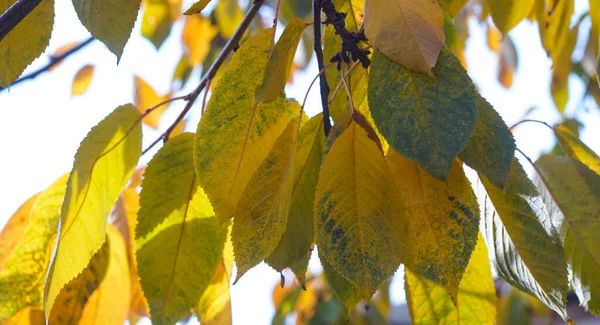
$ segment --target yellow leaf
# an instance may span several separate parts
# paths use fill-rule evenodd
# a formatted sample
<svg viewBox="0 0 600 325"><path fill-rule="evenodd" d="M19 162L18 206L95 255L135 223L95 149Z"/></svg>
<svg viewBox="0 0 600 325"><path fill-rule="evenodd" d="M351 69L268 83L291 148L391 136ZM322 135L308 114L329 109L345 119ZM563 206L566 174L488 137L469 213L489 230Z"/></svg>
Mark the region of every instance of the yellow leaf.
<svg viewBox="0 0 600 325"><path fill-rule="evenodd" d="M56 304L48 318L48 324L115 325L123 324L127 318L128 304L130 297L129 271L125 244L120 234L111 224L107 226L107 239L98 252L93 256L88 265L76 278L69 282L56 298Z"/></svg>
<svg viewBox="0 0 600 325"><path fill-rule="evenodd" d="M338 137L325 158L320 174L315 197L315 222L316 242L321 258L326 260L341 276L358 287L361 297L368 301L379 285L395 272L401 262L402 256L400 249L400 219L393 203L397 201L392 175L378 146L356 122L352 122L348 128Z"/></svg>
<svg viewBox="0 0 600 325"><path fill-rule="evenodd" d="M536 3L536 14L539 31L543 47L555 63L567 40L571 16L574 11L574 0L538 0Z"/></svg>
<svg viewBox="0 0 600 325"><path fill-rule="evenodd" d="M492 18L494 23L503 34L505 35L520 22L529 15L536 0L488 0Z"/></svg>
<svg viewBox="0 0 600 325"><path fill-rule="evenodd" d="M19 242L5 262L4 267L0 272L0 318L0 322L14 315L21 310L29 306L34 309L43 310L42 298L43 292L43 284L54 244L54 237L56 233L68 175L65 175L37 196L29 213L29 221L23 233Z"/></svg>
<svg viewBox="0 0 600 325"><path fill-rule="evenodd" d="M173 324L188 314L201 297L209 285L221 260L221 256L228 228L221 228L208 199L202 188L198 187L194 175L194 165L193 158L194 138L193 134L185 133L168 141L152 159L145 174L140 197L139 225L136 240L138 268L141 284L149 305L153 324ZM165 208L150 211L147 208L149 203L160 205L161 201ZM160 202L149 202L147 198L159 198ZM171 191L180 195L174 196ZM143 229L149 230L142 234Z"/></svg>
<svg viewBox="0 0 600 325"><path fill-rule="evenodd" d="M565 154L578 160L595 172L600 175L600 157L590 148L584 143L564 124L560 124L553 129L561 147L564 150Z"/></svg>
<svg viewBox="0 0 600 325"><path fill-rule="evenodd" d="M232 37L244 17L244 13L240 7L238 0L219 0L214 11L215 16L218 26L219 32L223 38L228 39Z"/></svg>
<svg viewBox="0 0 600 325"><path fill-rule="evenodd" d="M11 318L4 321L0 321L0 324L5 325L45 325L46 321L44 313L42 309L37 309L33 307L28 307L23 309Z"/></svg>
<svg viewBox="0 0 600 325"><path fill-rule="evenodd" d="M92 80L94 72L95 67L92 65L86 65L80 69L76 74L73 81L72 86L72 96L82 95L88 88Z"/></svg>
<svg viewBox="0 0 600 325"><path fill-rule="evenodd" d="M44 307L46 315L49 314L61 289L84 269L95 252L101 247L105 240L106 219L135 168L141 153L141 140L142 136L139 113L133 105L129 104L119 107L91 130L81 144L75 156L73 168L70 175L61 214L61 227L56 250L48 276L44 293Z"/></svg>
<svg viewBox="0 0 600 325"><path fill-rule="evenodd" d="M504 40L502 42L499 56L498 67L498 79L501 84L507 89L512 86L513 78L517 68L518 63L518 59L516 50L514 44L509 36L505 36Z"/></svg>
<svg viewBox="0 0 600 325"><path fill-rule="evenodd" d="M82 43L78 41L74 42L70 42L62 46L55 51L51 56L52 57L57 57L69 51L77 46L78 46ZM65 60L63 59L58 62L46 70L49 72L52 71L60 65Z"/></svg>
<svg viewBox="0 0 600 325"><path fill-rule="evenodd" d="M273 48L269 58L265 69L264 78L261 84L256 91L256 101L270 102L281 96L287 83L296 51L303 32L307 25L302 19L296 17L288 23L280 38Z"/></svg>
<svg viewBox="0 0 600 325"><path fill-rule="evenodd" d="M211 47L211 41L218 33L215 27L211 24L210 19L204 17L200 15L193 15L186 18L182 34L182 42L189 61L188 61L191 66L195 66L201 63L206 59Z"/></svg>
<svg viewBox="0 0 600 325"><path fill-rule="evenodd" d="M502 34L495 26L491 24L487 24L487 28L486 37L487 44L490 50L496 53L500 53L502 42L503 35Z"/></svg>
<svg viewBox="0 0 600 325"><path fill-rule="evenodd" d="M444 21L442 10L436 1L426 0L366 0L364 26L365 34L375 47L391 59L411 69L430 74L431 69L435 66L439 54L445 43L445 39L443 27Z"/></svg>
<svg viewBox="0 0 600 325"><path fill-rule="evenodd" d="M246 186L254 172L265 158L276 139L291 119L299 115L299 104L295 102L285 103L285 99L280 98L270 103L256 103L255 92L262 81L273 33L273 29L268 29L247 40L233 56L231 61L222 71L222 78L215 89L209 101L205 113L197 127L195 153L196 174L200 184L209 196L218 217L223 223L231 217Z"/></svg>
<svg viewBox="0 0 600 325"><path fill-rule="evenodd" d="M454 17L460 12L467 2L469 0L437 0L437 1L440 5L450 16L450 17Z"/></svg>
<svg viewBox="0 0 600 325"><path fill-rule="evenodd" d="M441 181L431 176L417 164L390 149L387 159L395 181L399 199L398 203L400 212L399 218L403 224L403 240L404 262L410 271L444 287L455 304L460 281L476 244L479 220L479 208L469 182L465 176L459 161L455 160L448 177L448 182Z"/></svg>
<svg viewBox="0 0 600 325"><path fill-rule="evenodd" d="M13 250L17 245L21 239L26 228L29 223L31 216L31 210L38 197L38 193L21 205L8 221L0 233L0 272L3 269Z"/></svg>
<svg viewBox="0 0 600 325"><path fill-rule="evenodd" d="M185 119L178 122L173 129L173 130L170 135L170 137L175 137L183 133L187 122Z"/></svg>
<svg viewBox="0 0 600 325"><path fill-rule="evenodd" d="M171 18L168 0L153 0L151 1L145 1L142 20L141 31L142 36L151 41L158 50L170 33L173 22Z"/></svg>
<svg viewBox="0 0 600 325"><path fill-rule="evenodd" d="M191 15L200 13L210 2L212 0L200 0L192 5L191 7L184 12L184 15Z"/></svg>
<svg viewBox="0 0 600 325"><path fill-rule="evenodd" d="M142 79L140 77L134 76L135 95L134 100L134 104L138 109L140 113L144 113L148 109L170 98L172 93L169 93L163 96L159 95L151 86ZM151 113L143 118L143 122L147 125L153 128L158 128L161 116L168 107L168 105L163 105L155 110Z"/></svg>
<svg viewBox="0 0 600 325"><path fill-rule="evenodd" d="M405 278L406 295L412 324L494 324L496 320L496 292L488 257L488 252L483 237L479 234L477 243L463 277L458 288L458 307L455 307L450 297L444 287L434 283L406 269Z"/></svg>
<svg viewBox="0 0 600 325"><path fill-rule="evenodd" d="M109 50L117 56L117 61L119 61L123 52L123 49L129 38L136 20L140 6L140 0L73 0L73 4L78 17L81 22L92 35L94 37L102 42L107 46Z"/></svg>
<svg viewBox="0 0 600 325"><path fill-rule="evenodd" d="M0 87L7 87L20 76L25 69L31 62L42 54L48 45L54 21L54 1L50 0L43 0L0 42ZM0 15L7 11L17 0L0 1Z"/></svg>
<svg viewBox="0 0 600 325"><path fill-rule="evenodd" d="M563 113L568 100L569 91L568 88L568 78L571 71L572 64L571 57L577 41L579 28L579 23L568 32L564 45L562 48L558 50L558 55L553 63L552 70L552 76L551 91L555 104L560 112Z"/></svg>
<svg viewBox="0 0 600 325"><path fill-rule="evenodd" d="M232 238L237 268L237 274L236 283L243 274L269 256L277 246L286 228L288 216L290 209L294 176L294 157L300 118L293 118L275 142L273 146L250 180L239 202L233 218Z"/></svg>

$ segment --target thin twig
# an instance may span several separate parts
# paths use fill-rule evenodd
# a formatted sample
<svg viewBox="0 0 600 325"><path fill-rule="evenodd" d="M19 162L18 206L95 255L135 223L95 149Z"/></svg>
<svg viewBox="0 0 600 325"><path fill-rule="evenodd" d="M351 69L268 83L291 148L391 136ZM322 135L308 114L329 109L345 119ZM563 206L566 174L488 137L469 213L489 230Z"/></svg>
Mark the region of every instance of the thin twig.
<svg viewBox="0 0 600 325"><path fill-rule="evenodd" d="M38 6L41 0L18 0L0 16L0 43L9 32L10 32L28 15Z"/></svg>
<svg viewBox="0 0 600 325"><path fill-rule="evenodd" d="M530 122L538 123L544 125L550 129L550 130L554 131L554 128L550 125L547 123L543 121L532 119L525 119L518 122L509 128L512 130L518 126L523 123Z"/></svg>
<svg viewBox="0 0 600 325"><path fill-rule="evenodd" d="M321 13L322 9L321 4L321 0L313 0L313 6L314 50L316 55L319 71L324 69L323 53L321 45ZM321 100L323 111L323 122L325 135L326 137L329 133L331 126L329 108L328 101L330 89L325 74L320 74L320 84Z"/></svg>
<svg viewBox="0 0 600 325"><path fill-rule="evenodd" d="M343 69L343 65L341 71L340 69L341 77L342 81L346 90L348 96L349 106L349 110L350 116L353 116L354 114L354 109L352 97L350 88L347 82L346 83L345 75Z"/></svg>
<svg viewBox="0 0 600 325"><path fill-rule="evenodd" d="M272 52L272 51L275 44L276 31L277 31L278 24L278 20L280 8L281 0L277 0L276 8L275 11L275 15L273 21L273 36L270 50L269 52L271 56Z"/></svg>
<svg viewBox="0 0 600 325"><path fill-rule="evenodd" d="M333 62L329 62L323 69L322 68L319 72L314 78L310 84L305 94L302 106L302 110L305 106L308 95L313 85L320 76L325 72L327 68L331 67L334 63Z"/></svg>
<svg viewBox="0 0 600 325"><path fill-rule="evenodd" d="M334 91L330 97L328 104L329 103L330 105L335 98L342 84L342 80L340 80L337 85ZM355 61L350 67L348 71L344 74L344 77L347 77L353 69L357 66L360 61Z"/></svg>
<svg viewBox="0 0 600 325"><path fill-rule="evenodd" d="M67 51L57 56L51 56L49 61L46 65L35 71L27 75L23 76L12 83L8 88L27 80L36 78L40 74L47 71L54 66L60 63L61 61L85 47L96 39L91 37L90 37L78 45ZM0 87L0 91L1 91L7 88Z"/></svg>

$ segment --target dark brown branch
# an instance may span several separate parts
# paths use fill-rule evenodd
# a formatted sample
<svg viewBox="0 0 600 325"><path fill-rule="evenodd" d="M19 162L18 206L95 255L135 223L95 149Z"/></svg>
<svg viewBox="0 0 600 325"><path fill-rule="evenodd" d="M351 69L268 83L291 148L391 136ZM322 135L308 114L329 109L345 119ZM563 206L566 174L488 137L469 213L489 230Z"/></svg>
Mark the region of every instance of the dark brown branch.
<svg viewBox="0 0 600 325"><path fill-rule="evenodd" d="M49 69L58 64L64 59L80 50L95 40L92 36L78 45L67 51L57 56L51 56L49 61L46 65L39 69L27 75L23 76L12 83L8 88L9 88L24 81L36 78L38 75L49 70ZM7 88L0 87L0 92Z"/></svg>
<svg viewBox="0 0 600 325"><path fill-rule="evenodd" d="M313 0L313 16L314 38L314 50L315 52L319 70L324 70L325 67L323 59L323 53L321 43L321 13L322 9L321 4L321 0ZM320 89L323 112L323 121L325 136L329 134L331 127L328 99L330 90L325 73L320 75Z"/></svg>
<svg viewBox="0 0 600 325"><path fill-rule="evenodd" d="M9 32L10 32L28 15L38 6L41 0L18 0L0 16L0 43Z"/></svg>

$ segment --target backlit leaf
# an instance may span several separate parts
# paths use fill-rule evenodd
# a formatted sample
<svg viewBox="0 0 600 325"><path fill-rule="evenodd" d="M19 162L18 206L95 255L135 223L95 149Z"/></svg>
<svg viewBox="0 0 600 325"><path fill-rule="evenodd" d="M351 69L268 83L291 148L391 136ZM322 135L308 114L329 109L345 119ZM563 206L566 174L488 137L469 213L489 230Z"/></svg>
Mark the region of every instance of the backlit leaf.
<svg viewBox="0 0 600 325"><path fill-rule="evenodd" d="M590 169L600 175L600 157L590 148L584 143L564 124L560 124L554 128L554 132L561 147L566 155L576 159L585 165Z"/></svg>
<svg viewBox="0 0 600 325"><path fill-rule="evenodd" d="M95 66L91 65L86 65L80 69L76 74L73 81L72 86L72 96L82 95L88 88L92 80L94 72Z"/></svg>
<svg viewBox="0 0 600 325"><path fill-rule="evenodd" d="M567 318L565 307L567 287L567 272L563 249L560 244L560 240L535 187L527 177L525 172L517 160L513 158L507 189L499 189L488 182L485 177L480 175L481 181L486 192L483 206L485 231L484 236L490 250L490 259L498 275L513 286L536 297L560 314L563 318Z"/></svg>
<svg viewBox="0 0 600 325"><path fill-rule="evenodd" d="M222 78L215 89L207 105L206 110L197 128L195 151L196 176L209 197L219 219L223 222L231 217L248 182L255 171L267 155L274 142L292 117L297 117L299 113L299 106L296 102L286 104L283 98L265 104L256 102L255 91L262 81L272 37L273 29L268 29L247 40L233 56L232 59L222 71Z"/></svg>
<svg viewBox="0 0 600 325"><path fill-rule="evenodd" d="M191 7L184 12L184 15L191 15L200 13L210 2L212 0L200 0L192 5Z"/></svg>
<svg viewBox="0 0 600 325"><path fill-rule="evenodd" d="M44 313L42 309L38 309L33 307L28 307L23 309L11 318L1 322L2 325L45 325L46 321Z"/></svg>
<svg viewBox="0 0 600 325"><path fill-rule="evenodd" d="M60 216L60 211L63 200L68 175L64 175L44 191L36 196L30 211L27 225L23 232L17 245L13 248L11 253L5 261L4 266L0 271L0 318L0 322L4 321L25 308L29 307L33 309L43 311L43 285L51 255Z"/></svg>
<svg viewBox="0 0 600 325"><path fill-rule="evenodd" d="M219 0L214 10L215 17L218 25L219 32L221 36L227 39L231 38L235 32L235 31L243 19L244 13L240 7L238 0Z"/></svg>
<svg viewBox="0 0 600 325"><path fill-rule="evenodd" d="M193 70L193 66L188 62L190 61L187 55L182 55L174 71L172 81L174 82L179 81L179 89L183 88L188 80Z"/></svg>
<svg viewBox="0 0 600 325"><path fill-rule="evenodd" d="M51 57L57 57L71 50L77 46L78 46L82 43L80 41L76 41L74 42L70 42L60 47L53 53L52 53ZM52 71L58 67L65 60L63 59L54 64L53 66L49 67L47 71Z"/></svg>
<svg viewBox="0 0 600 325"><path fill-rule="evenodd" d="M142 184L142 193L140 199L139 231L136 235L138 270L143 290L147 299L154 324L173 324L188 313L198 301L210 283L220 262L227 229L222 229L204 191L198 186L193 174L193 135L185 133L177 137L170 139L159 151L149 166ZM151 214L145 213L147 198L159 199L166 207L158 209ZM177 197L170 192L176 190Z"/></svg>
<svg viewBox="0 0 600 325"><path fill-rule="evenodd" d="M503 35L502 34L493 24L489 24L487 25L486 34L486 38L487 44L490 50L496 53L499 53L501 48Z"/></svg>
<svg viewBox="0 0 600 325"><path fill-rule="evenodd" d="M54 1L50 0L42 0L37 7L30 12L0 43L0 87L7 87L20 76L25 69L31 62L42 54L48 45L54 21ZM17 0L0 1L0 15L7 11Z"/></svg>
<svg viewBox="0 0 600 325"><path fill-rule="evenodd" d="M239 202L233 218L232 239L237 269L236 283L243 274L269 256L277 246L286 228L291 203L292 191L294 183L294 157L300 118L293 118L275 142L269 153L252 176Z"/></svg>
<svg viewBox="0 0 600 325"><path fill-rule="evenodd" d="M169 4L170 0L149 0L144 2L143 15L142 19L141 32L142 36L151 41L155 48L159 49L170 33L173 22L170 11L171 7Z"/></svg>
<svg viewBox="0 0 600 325"><path fill-rule="evenodd" d="M0 271L2 270L13 250L17 245L21 239L31 219L31 210L38 197L38 193L21 205L8 221L0 233Z"/></svg>
<svg viewBox="0 0 600 325"><path fill-rule="evenodd" d="M322 113L309 120L301 129L296 147L294 179L291 203L286 230L277 247L266 260L269 265L280 272L287 267L294 268L295 264L301 262L309 252L314 239L314 214L313 210L315 193L324 150L325 139L323 130Z"/></svg>
<svg viewBox="0 0 600 325"><path fill-rule="evenodd" d="M477 243L458 289L458 308L454 306L450 297L444 288L406 269L405 274L405 288L412 324L494 324L496 320L496 291L491 272L487 249L483 237L479 234Z"/></svg>
<svg viewBox="0 0 600 325"><path fill-rule="evenodd" d="M555 62L564 46L567 40L571 16L574 11L574 0L540 0L536 2L536 16L538 23L539 31L543 47L551 58Z"/></svg>
<svg viewBox="0 0 600 325"><path fill-rule="evenodd" d="M575 159L563 156L544 155L534 164L540 175L540 185L544 200L549 209L554 226L559 230L569 268L570 284L577 295L581 304L588 310L600 315L600 250L598 240L600 232L600 176Z"/></svg>
<svg viewBox="0 0 600 325"><path fill-rule="evenodd" d="M56 249L46 283L44 298L45 313L48 315L60 290L86 267L93 254L101 247L105 240L106 219L135 168L141 153L142 136L139 113L133 105L129 104L119 107L91 130L81 144L75 156L73 168L70 175L61 214L61 225Z"/></svg>
<svg viewBox="0 0 600 325"><path fill-rule="evenodd" d="M571 57L577 41L579 28L579 23L568 32L564 45L557 51L558 55L553 63L552 72L551 93L553 97L555 104L560 112L564 112L565 107L567 103L569 95L568 84L568 78L572 68L572 64Z"/></svg>
<svg viewBox="0 0 600 325"><path fill-rule="evenodd" d="M81 22L93 36L105 44L111 52L117 56L117 61L120 60L124 48L129 38L139 11L140 5L140 0L72 0L79 19Z"/></svg>
<svg viewBox="0 0 600 325"><path fill-rule="evenodd" d="M442 10L436 1L424 0L365 0L365 15L364 26L365 34L374 46L378 50L394 61L408 68L428 74L436 64L439 55L445 43L445 38L443 29L444 21Z"/></svg>
<svg viewBox="0 0 600 325"><path fill-rule="evenodd" d="M505 188L507 184L509 171L516 146L512 134L504 122L502 118L488 102L480 95L478 95L478 115L476 127L471 138L465 147L459 154L459 158L472 168L486 176L491 183L500 188Z"/></svg>
<svg viewBox="0 0 600 325"><path fill-rule="evenodd" d="M326 157L322 167L315 197L315 223L316 241L321 258L326 260L342 277L356 285L360 292L361 297L368 301L379 285L395 272L401 261L399 220L393 203L397 200L391 173L378 146L356 122L352 122L348 128L338 137Z"/></svg>
<svg viewBox="0 0 600 325"><path fill-rule="evenodd" d="M323 272L328 283L336 296L342 303L348 311L352 310L363 298L360 288L344 278L328 263L326 258L320 256L320 260L323 267Z"/></svg>
<svg viewBox="0 0 600 325"><path fill-rule="evenodd" d="M210 19L204 17L200 15L194 15L192 16L186 17L181 38L184 49L188 59L189 64L193 67L201 63L206 59L211 47L211 42L218 32L216 28L211 24Z"/></svg>
<svg viewBox="0 0 600 325"><path fill-rule="evenodd" d="M497 77L499 82L506 88L511 88L513 81L514 75L518 66L518 58L515 46L510 37L507 36L503 39L499 55L498 64L498 73Z"/></svg>
<svg viewBox="0 0 600 325"><path fill-rule="evenodd" d="M529 15L536 0L487 0L490 8L490 12L494 23L499 30L505 35L527 16Z"/></svg>
<svg viewBox="0 0 600 325"><path fill-rule="evenodd" d="M142 114L148 109L170 98L171 96L171 92L163 96L159 95L153 88L140 77L134 76L134 87L135 89L134 104ZM147 125L153 128L158 128L161 116L168 107L168 105L163 105L155 110L151 113L143 118L143 122Z"/></svg>
<svg viewBox="0 0 600 325"><path fill-rule="evenodd" d="M435 79L424 73L412 71L389 59L376 50L373 56L369 86L369 106L378 129L393 148L403 155L416 162L437 179L446 180L450 171L454 159L468 142L476 126L478 106L476 90L466 72L454 55L447 50L443 50L433 71Z"/></svg>
<svg viewBox="0 0 600 325"><path fill-rule="evenodd" d="M451 17L455 17L462 9L464 7L468 0L436 0L439 4Z"/></svg>
<svg viewBox="0 0 600 325"><path fill-rule="evenodd" d="M398 217L403 224L402 242L406 267L414 273L444 287L456 304L458 286L476 244L479 221L479 210L475 196L458 160L453 165L447 183L433 178L415 163L390 149L387 158L396 186L399 199L396 203L400 212Z"/></svg>

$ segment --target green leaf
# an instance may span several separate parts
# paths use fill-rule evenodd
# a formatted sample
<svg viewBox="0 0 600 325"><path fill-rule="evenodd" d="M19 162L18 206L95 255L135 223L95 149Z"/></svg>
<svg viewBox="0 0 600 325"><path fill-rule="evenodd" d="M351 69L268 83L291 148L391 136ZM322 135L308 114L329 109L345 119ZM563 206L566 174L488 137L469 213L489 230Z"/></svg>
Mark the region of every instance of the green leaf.
<svg viewBox="0 0 600 325"><path fill-rule="evenodd" d="M156 49L159 49L170 33L173 22L170 10L170 1L166 0L154 0L152 1L144 1L143 15L142 19L141 32L142 36L150 41L154 45Z"/></svg>
<svg viewBox="0 0 600 325"><path fill-rule="evenodd" d="M250 269L269 256L277 246L286 228L288 216L290 209L294 177L294 157L298 131L300 127L300 116L290 121L285 129L275 142L269 153L251 178L240 200L233 219L232 238L237 269L236 282Z"/></svg>
<svg viewBox="0 0 600 325"><path fill-rule="evenodd" d="M31 307L37 310L43 310L43 285L51 255L60 216L60 211L64 196L68 175L64 175L36 197L29 212L29 220L17 244L7 258L4 266L0 271L0 322L4 321L26 307Z"/></svg>
<svg viewBox="0 0 600 325"><path fill-rule="evenodd" d="M488 0L491 15L494 23L499 30L505 35L511 30L520 22L529 15L536 0Z"/></svg>
<svg viewBox="0 0 600 325"><path fill-rule="evenodd" d="M293 18L287 25L280 38L273 48L265 69L264 78L261 84L256 91L256 101L270 102L281 96L287 83L296 51L303 32L307 25L301 18Z"/></svg>
<svg viewBox="0 0 600 325"><path fill-rule="evenodd" d="M490 268L487 248L481 234L479 234L477 243L458 289L458 309L453 303L451 298L443 286L434 283L406 269L405 274L405 290L412 324L494 324L496 320L496 291Z"/></svg>
<svg viewBox="0 0 600 325"><path fill-rule="evenodd" d="M514 151L516 147L512 134L500 116L488 102L480 95L478 95L478 115L476 127L470 140L458 156L462 160L469 166L485 176L494 185L500 188L505 188L508 181L508 176Z"/></svg>
<svg viewBox="0 0 600 325"><path fill-rule="evenodd" d="M134 26L140 6L140 0L72 0L79 19L81 22L93 36L105 44L111 52L117 56L117 61L119 61Z"/></svg>
<svg viewBox="0 0 600 325"><path fill-rule="evenodd" d="M273 33L273 29L268 29L247 40L233 56L231 61L222 71L222 77L213 93L197 129L195 151L196 176L209 197L217 215L222 223L231 217L252 175L267 155L272 145L291 119L299 115L299 106L296 102L285 103L285 99L281 98L269 103L256 103L255 92L262 81Z"/></svg>
<svg viewBox="0 0 600 325"><path fill-rule="evenodd" d="M419 164L431 175L441 180L447 180L454 159L468 142L476 126L478 105L476 91L469 77L457 58L445 48L440 54L437 65L432 69L435 79L423 73L411 70L389 59L376 50L373 56L369 86L369 105L375 122L379 130L393 148L403 155Z"/></svg>
<svg viewBox="0 0 600 325"><path fill-rule="evenodd" d="M184 15L191 15L200 13L210 2L212 0L200 0L192 5L191 7L184 12Z"/></svg>
<svg viewBox="0 0 600 325"><path fill-rule="evenodd" d="M544 200L550 211L550 216L555 227L559 230L569 268L570 284L577 295L582 305L590 311L600 315L600 246L598 242L600 234L600 176L578 161L569 157L549 155L544 155L534 164L540 175L540 185Z"/></svg>
<svg viewBox="0 0 600 325"><path fill-rule="evenodd" d="M466 177L458 160L453 165L447 182L440 181L427 174L424 169L390 148L386 161L390 167L398 194L398 218L402 224L402 249L404 253L404 262L411 271L445 288L455 304L456 303L458 287L476 244L479 221L479 208L470 183Z"/></svg>
<svg viewBox="0 0 600 325"><path fill-rule="evenodd" d="M31 11L0 43L0 87L8 87L12 82L16 80L30 63L42 54L48 45L54 22L54 1L50 0L42 0L36 8ZM0 16L18 1L16 0L7 0L5 1L0 1Z"/></svg>
<svg viewBox="0 0 600 325"><path fill-rule="evenodd" d="M50 313L56 297L62 288L85 268L94 253L101 247L105 240L106 219L134 170L141 154L142 135L140 119L141 115L133 105L127 104L117 108L108 116L90 131L79 147L69 179L61 214L61 223L57 246L46 282L44 301L46 316Z"/></svg>
<svg viewBox="0 0 600 325"><path fill-rule="evenodd" d="M362 298L368 301L379 285L395 272L403 258L400 248L399 222L393 202L397 200L391 173L378 146L356 122L352 123L336 140L324 161L319 178L315 199L315 222L316 242L322 259L326 260L339 274L359 288Z"/></svg>
<svg viewBox="0 0 600 325"><path fill-rule="evenodd" d="M560 145L566 155L576 159L598 174L600 175L600 157L590 148L579 139L577 135L570 130L568 126L564 124L560 124L553 129Z"/></svg>
<svg viewBox="0 0 600 325"><path fill-rule="evenodd" d="M452 18L456 16L462 9L468 1L469 0L436 0L439 4Z"/></svg>
<svg viewBox="0 0 600 325"><path fill-rule="evenodd" d="M295 264L302 261L309 253L314 240L314 214L313 210L316 187L324 151L325 139L323 130L322 113L309 120L301 129L296 147L294 181L290 210L286 230L277 247L266 260L269 265L280 272L287 267L299 267L301 272L302 266Z"/></svg>
<svg viewBox="0 0 600 325"><path fill-rule="evenodd" d="M336 297L341 301L348 311L351 311L361 300L363 298L361 290L358 286L350 282L343 277L328 263L327 258L323 257L319 251L319 257L323 268L323 272L328 283Z"/></svg>
<svg viewBox="0 0 600 325"><path fill-rule="evenodd" d="M513 286L539 299L566 319L566 315L567 270L562 247L556 231L550 220L546 210L536 189L517 160L513 158L508 185L504 191L494 186L481 175L480 176L484 188L487 193L483 208L485 215L485 231L484 235L491 252L490 257L497 274Z"/></svg>

